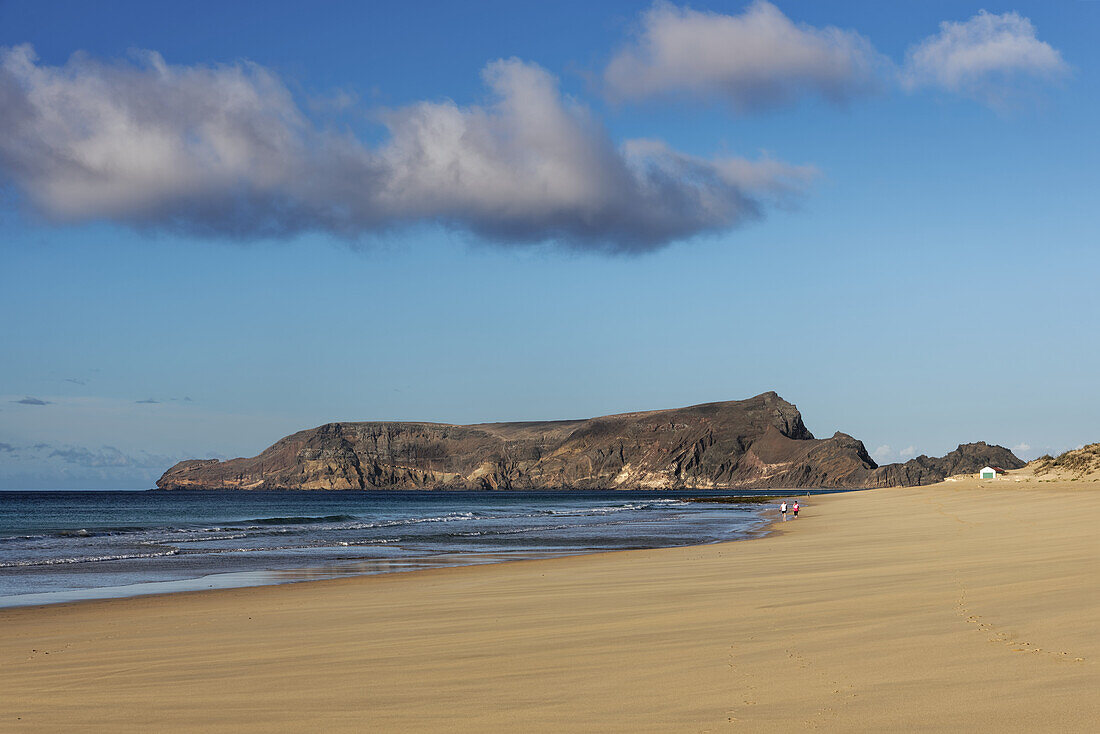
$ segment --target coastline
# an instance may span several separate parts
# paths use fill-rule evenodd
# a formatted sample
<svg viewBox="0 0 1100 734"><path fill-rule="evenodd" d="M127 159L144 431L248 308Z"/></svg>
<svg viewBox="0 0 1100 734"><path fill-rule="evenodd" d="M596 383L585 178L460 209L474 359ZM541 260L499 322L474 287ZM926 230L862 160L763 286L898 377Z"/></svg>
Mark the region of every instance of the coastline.
<svg viewBox="0 0 1100 734"><path fill-rule="evenodd" d="M824 727L840 730L1088 731L1100 715L1096 665L1100 659L1100 622L1093 613L1100 591L1094 566L1100 543L1086 521L1100 506L1100 486L1059 483L1033 487L963 487L944 485L815 496L799 519L773 522L763 537L709 545L622 551L341 579L0 610L0 683L10 704L0 720L14 731L51 731L78 721L85 730L236 731L364 730L437 731L700 731L727 728L761 732Z"/></svg>
<svg viewBox="0 0 1100 734"><path fill-rule="evenodd" d="M83 514L66 514L45 525L12 525L12 518L35 517L42 493L19 493L28 505L21 513L18 505L8 506L6 557L0 561L0 608L8 608L242 586L276 585L325 579L602 552L616 549L705 544L756 536L768 522L765 513L782 495L734 494L583 492L555 493L457 493L450 497L423 493L341 493L346 497L314 497L310 492L231 492L235 506L227 508L224 491L210 504L201 493L171 497L172 502L132 504L115 491L105 505L88 508ZM52 581L56 573L69 574L67 587ZM582 537L586 523L602 537ZM82 493L67 492L65 501L80 502ZM582 534L575 543L568 542L569 532ZM531 539L525 548L512 537Z"/></svg>

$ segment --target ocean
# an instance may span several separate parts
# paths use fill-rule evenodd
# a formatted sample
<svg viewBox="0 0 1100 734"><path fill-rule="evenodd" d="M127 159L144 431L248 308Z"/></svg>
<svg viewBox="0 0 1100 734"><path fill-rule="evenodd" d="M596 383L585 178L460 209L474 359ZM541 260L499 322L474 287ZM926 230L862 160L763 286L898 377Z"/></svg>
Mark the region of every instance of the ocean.
<svg viewBox="0 0 1100 734"><path fill-rule="evenodd" d="M202 589L257 585L616 550L693 545L746 538L763 532L766 509L773 509L778 499L765 505L688 501L693 498L754 494L747 492L416 492L65 491L9 492L0 492L0 607Z"/></svg>

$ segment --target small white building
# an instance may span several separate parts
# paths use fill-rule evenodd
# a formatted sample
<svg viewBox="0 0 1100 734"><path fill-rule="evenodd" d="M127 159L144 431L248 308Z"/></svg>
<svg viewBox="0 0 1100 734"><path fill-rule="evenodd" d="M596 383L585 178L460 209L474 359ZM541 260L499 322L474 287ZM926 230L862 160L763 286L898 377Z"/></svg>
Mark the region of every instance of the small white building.
<svg viewBox="0 0 1100 734"><path fill-rule="evenodd" d="M984 480L985 479L997 479L997 472L995 468L987 466L981 469L979 473L979 478Z"/></svg>

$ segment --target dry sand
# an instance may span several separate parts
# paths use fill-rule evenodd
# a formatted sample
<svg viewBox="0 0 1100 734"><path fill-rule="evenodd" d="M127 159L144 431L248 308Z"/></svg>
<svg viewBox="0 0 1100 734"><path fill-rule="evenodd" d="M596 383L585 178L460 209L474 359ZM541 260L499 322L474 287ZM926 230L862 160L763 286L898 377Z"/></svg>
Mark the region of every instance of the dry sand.
<svg viewBox="0 0 1100 734"><path fill-rule="evenodd" d="M395 575L0 611L0 730L5 731L539 731L870 731L1033 732L1100 731L1100 484L1029 484L958 482L930 488L878 490L805 500L803 516L763 539L701 547L627 552Z"/></svg>

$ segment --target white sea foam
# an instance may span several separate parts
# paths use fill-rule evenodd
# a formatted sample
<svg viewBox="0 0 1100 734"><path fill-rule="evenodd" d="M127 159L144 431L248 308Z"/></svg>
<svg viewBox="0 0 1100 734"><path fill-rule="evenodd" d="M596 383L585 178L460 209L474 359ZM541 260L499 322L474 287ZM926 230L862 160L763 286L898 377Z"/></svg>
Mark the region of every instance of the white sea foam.
<svg viewBox="0 0 1100 734"><path fill-rule="evenodd" d="M342 529L354 530L404 526L426 523L451 522L469 520L479 517L479 513L469 512L459 512L441 516L414 518L386 521L357 523L346 526Z"/></svg>
<svg viewBox="0 0 1100 734"><path fill-rule="evenodd" d="M178 555L181 550L172 548L161 552L141 553L126 553L66 558L58 558L26 560L7 562L0 562L1 568L62 565L106 561L153 558Z"/></svg>
<svg viewBox="0 0 1100 734"><path fill-rule="evenodd" d="M213 535L206 535L194 538L173 538L171 542L180 544L185 543L201 543L244 538L249 537L250 533L239 533L235 534Z"/></svg>

